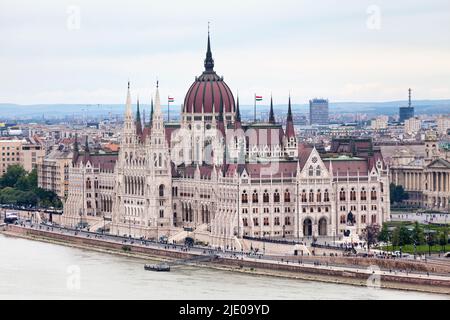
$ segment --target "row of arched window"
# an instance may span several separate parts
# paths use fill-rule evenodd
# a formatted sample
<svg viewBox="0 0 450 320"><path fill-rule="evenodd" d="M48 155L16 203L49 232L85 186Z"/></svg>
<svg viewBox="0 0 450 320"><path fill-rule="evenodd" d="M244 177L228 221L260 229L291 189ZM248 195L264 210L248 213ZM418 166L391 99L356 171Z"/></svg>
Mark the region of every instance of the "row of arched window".
<svg viewBox="0 0 450 320"><path fill-rule="evenodd" d="M352 187L349 192L349 197L350 201L356 201L357 199L357 191ZM347 191L343 188L341 188L339 192L339 200L342 201L346 201L347 197ZM370 198L373 202L377 200L377 192L374 186L371 190L370 193ZM362 201L366 201L367 199L367 191L363 187L360 192L360 200Z"/></svg>
<svg viewBox="0 0 450 320"><path fill-rule="evenodd" d="M325 189L323 193L322 193L320 189L315 192L314 191L313 189L310 189L308 193L305 189L303 189L301 195L301 202L329 202L330 200L329 193L328 189Z"/></svg>
<svg viewBox="0 0 450 320"><path fill-rule="evenodd" d="M291 202L291 195L290 190L286 189L283 194L283 198L284 202ZM268 190L264 190L262 197L262 202L265 203L269 203L270 201L270 196ZM251 196L252 202L253 203L258 203L260 198L257 190L254 190ZM244 190L241 195L241 202L244 203L248 203L249 201L249 196L246 190ZM277 203L280 202L280 193L277 189L273 194L273 202Z"/></svg>
<svg viewBox="0 0 450 320"><path fill-rule="evenodd" d="M292 224L293 222L291 219L291 217L284 217L284 226L288 226ZM280 221L280 217L274 217L273 221L273 225L275 226L279 226L281 225ZM264 217L263 220L263 225L265 226L269 226L270 224L270 218L268 217ZM252 219L253 225L251 225L255 227L259 226L259 218L255 217ZM242 219L243 225L244 227L248 227L249 225L249 218L246 218L246 217Z"/></svg>

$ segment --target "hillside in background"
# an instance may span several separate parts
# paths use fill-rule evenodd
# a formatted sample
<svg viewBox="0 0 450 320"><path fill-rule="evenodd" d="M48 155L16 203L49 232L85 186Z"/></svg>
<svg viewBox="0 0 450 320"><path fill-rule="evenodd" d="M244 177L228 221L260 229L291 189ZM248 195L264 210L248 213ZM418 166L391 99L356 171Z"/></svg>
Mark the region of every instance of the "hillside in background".
<svg viewBox="0 0 450 320"><path fill-rule="evenodd" d="M112 115L122 115L124 111L124 104L118 104L89 105L81 104L51 104L21 105L4 103L0 105L0 119L4 120L27 119L35 119L42 118L49 119L69 117L90 117ZM377 115L381 114L390 115L398 114L398 110L399 106L406 106L408 101L394 101L390 102L348 102L330 103L330 113L366 113L370 115ZM416 114L446 114L450 112L450 100L418 100L413 102ZM308 114L309 110L309 105L305 104L296 104L292 106L294 113ZM253 115L253 106L249 105L241 105L241 111L245 117ZM275 112L280 113L286 112L287 105L274 105ZM268 106L262 104L257 106L257 113L263 113L268 112ZM171 113L174 117L179 114L180 106L173 105L171 108ZM149 110L150 106L141 104L142 109ZM163 106L163 111L166 112L166 106Z"/></svg>

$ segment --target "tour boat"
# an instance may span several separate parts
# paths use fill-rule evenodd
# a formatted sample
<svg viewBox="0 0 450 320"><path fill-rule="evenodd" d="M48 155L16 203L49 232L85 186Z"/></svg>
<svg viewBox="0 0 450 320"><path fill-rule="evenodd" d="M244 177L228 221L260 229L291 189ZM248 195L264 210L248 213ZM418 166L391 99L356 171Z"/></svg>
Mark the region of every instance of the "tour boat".
<svg viewBox="0 0 450 320"><path fill-rule="evenodd" d="M150 265L146 264L145 266L144 264L144 269L150 271L165 272L169 272L170 270L170 266L167 264L154 264Z"/></svg>

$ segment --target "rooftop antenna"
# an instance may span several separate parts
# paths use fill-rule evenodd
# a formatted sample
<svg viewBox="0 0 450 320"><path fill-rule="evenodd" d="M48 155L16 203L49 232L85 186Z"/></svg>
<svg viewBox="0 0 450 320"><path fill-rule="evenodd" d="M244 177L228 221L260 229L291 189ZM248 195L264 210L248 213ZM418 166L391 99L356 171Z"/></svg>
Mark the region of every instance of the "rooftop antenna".
<svg viewBox="0 0 450 320"><path fill-rule="evenodd" d="M411 107L412 103L411 102L411 95L412 91L410 87L408 91L409 91L409 102L408 106Z"/></svg>

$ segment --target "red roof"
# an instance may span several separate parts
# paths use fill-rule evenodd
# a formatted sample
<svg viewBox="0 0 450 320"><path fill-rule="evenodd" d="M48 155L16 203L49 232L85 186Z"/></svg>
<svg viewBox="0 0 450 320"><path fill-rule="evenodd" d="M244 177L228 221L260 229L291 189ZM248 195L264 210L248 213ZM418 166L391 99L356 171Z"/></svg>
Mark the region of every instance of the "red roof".
<svg viewBox="0 0 450 320"><path fill-rule="evenodd" d="M230 113L235 111L235 104L233 95L229 87L220 77L214 73L212 74L204 74L198 78L196 80L191 86L185 98L183 111L187 113L202 113L202 109L206 113L219 113L222 105L224 113Z"/></svg>

